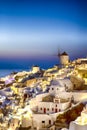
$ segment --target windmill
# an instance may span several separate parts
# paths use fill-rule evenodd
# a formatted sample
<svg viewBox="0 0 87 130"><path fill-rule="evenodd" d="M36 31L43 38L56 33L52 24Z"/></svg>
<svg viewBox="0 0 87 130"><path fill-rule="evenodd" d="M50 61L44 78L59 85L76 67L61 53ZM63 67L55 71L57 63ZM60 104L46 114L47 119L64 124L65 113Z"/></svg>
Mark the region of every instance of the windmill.
<svg viewBox="0 0 87 130"><path fill-rule="evenodd" d="M65 51L61 53L60 50L60 48L58 48L58 52L57 55L55 55L53 56L57 56L59 60L59 67L61 65L62 66L66 66L69 62L69 56Z"/></svg>

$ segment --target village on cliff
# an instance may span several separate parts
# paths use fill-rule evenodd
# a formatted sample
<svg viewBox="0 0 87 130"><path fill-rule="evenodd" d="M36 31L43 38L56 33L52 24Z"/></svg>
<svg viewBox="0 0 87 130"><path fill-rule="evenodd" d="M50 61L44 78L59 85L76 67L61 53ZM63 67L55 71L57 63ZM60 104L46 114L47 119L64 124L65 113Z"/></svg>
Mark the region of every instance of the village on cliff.
<svg viewBox="0 0 87 130"><path fill-rule="evenodd" d="M69 55L65 52L64 52L60 54L59 53L60 62L60 66L56 65L53 67L46 70L42 69L38 66L36 65L32 67L30 71L15 72L10 74L10 75L0 78L0 130L86 130L87 128L87 58L80 58L73 61L70 61Z"/></svg>

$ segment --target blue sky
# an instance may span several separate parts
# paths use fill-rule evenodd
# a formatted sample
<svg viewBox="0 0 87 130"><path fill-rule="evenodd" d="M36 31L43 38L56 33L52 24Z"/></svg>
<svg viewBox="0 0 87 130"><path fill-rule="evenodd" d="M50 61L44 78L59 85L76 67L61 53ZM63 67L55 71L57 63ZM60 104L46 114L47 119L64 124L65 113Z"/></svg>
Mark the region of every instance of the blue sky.
<svg viewBox="0 0 87 130"><path fill-rule="evenodd" d="M72 57L76 58L82 56L86 56L87 54L87 7L86 9L87 4L86 0L0 0L0 57L3 58L27 58L33 58L38 59L40 60L43 56L43 59L47 58L48 60L51 55L53 55L57 54L58 48L62 51L67 51L70 55ZM50 58L54 59L53 57Z"/></svg>

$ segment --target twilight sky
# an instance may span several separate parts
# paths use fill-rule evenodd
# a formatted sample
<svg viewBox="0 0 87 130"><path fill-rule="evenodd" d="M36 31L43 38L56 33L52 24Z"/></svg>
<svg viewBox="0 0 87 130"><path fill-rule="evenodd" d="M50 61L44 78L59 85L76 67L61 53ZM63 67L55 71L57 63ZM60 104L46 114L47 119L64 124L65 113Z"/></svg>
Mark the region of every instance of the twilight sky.
<svg viewBox="0 0 87 130"><path fill-rule="evenodd" d="M56 54L57 54L58 48L62 51L67 51L70 55L72 57L76 58L82 56L86 56L87 54L87 1L85 0L0 0L0 57L1 59L6 58L10 59L9 58L13 59L14 57L19 59L26 58L34 59L34 60L38 58L40 60L43 56L43 59L47 58L48 59L52 58L55 59L54 57L49 57Z"/></svg>

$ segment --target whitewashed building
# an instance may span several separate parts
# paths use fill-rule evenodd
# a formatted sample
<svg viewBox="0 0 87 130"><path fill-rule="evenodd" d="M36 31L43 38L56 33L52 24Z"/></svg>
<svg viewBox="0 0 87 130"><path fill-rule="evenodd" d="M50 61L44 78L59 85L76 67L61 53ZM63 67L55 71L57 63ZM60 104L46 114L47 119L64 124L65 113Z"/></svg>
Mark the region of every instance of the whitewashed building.
<svg viewBox="0 0 87 130"><path fill-rule="evenodd" d="M82 124L77 124L77 123L73 121L73 122L70 123L70 127L69 130L87 130L87 124L81 125Z"/></svg>
<svg viewBox="0 0 87 130"><path fill-rule="evenodd" d="M66 109L70 107L70 101L64 102L60 102L60 100L57 101L57 98L55 98L54 102L38 102L38 108L37 109L39 113L43 113L48 114L55 113L66 110Z"/></svg>
<svg viewBox="0 0 87 130"><path fill-rule="evenodd" d="M32 123L33 128L37 128L38 130L42 128L47 128L49 126L53 126L54 125L54 121L50 115L42 114L33 114L32 119L32 121L33 125ZM53 130L54 130L54 129L53 128Z"/></svg>
<svg viewBox="0 0 87 130"><path fill-rule="evenodd" d="M40 72L40 67L36 65L32 67L32 73L35 73Z"/></svg>
<svg viewBox="0 0 87 130"><path fill-rule="evenodd" d="M71 81L69 81L71 80L67 78L65 79L61 79L53 80L49 90L49 94L52 95L56 95L59 91L64 92L62 91L72 90L73 89L73 85Z"/></svg>

